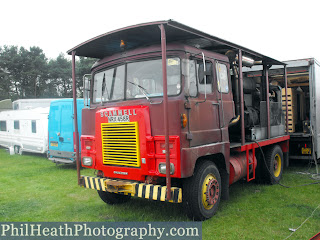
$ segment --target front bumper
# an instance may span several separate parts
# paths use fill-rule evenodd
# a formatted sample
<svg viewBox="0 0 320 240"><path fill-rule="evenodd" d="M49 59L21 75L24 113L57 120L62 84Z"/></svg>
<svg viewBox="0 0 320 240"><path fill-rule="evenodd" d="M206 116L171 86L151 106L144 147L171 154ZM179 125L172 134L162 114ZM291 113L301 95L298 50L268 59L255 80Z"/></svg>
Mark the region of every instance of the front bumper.
<svg viewBox="0 0 320 240"><path fill-rule="evenodd" d="M119 180L104 178L97 177L81 176L81 182L83 187L96 190L102 191L106 191L115 193L124 194L147 199L159 201L165 201L175 203L182 203L182 189L175 187L171 187L171 200L167 200L167 187L165 186L149 184L137 182L133 181Z"/></svg>

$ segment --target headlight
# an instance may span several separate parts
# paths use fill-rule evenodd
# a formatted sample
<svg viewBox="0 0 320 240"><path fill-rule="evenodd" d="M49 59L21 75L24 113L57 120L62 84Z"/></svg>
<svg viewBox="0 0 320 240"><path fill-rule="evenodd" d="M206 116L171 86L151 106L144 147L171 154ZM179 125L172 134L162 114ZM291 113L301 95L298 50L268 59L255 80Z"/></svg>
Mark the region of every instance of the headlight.
<svg viewBox="0 0 320 240"><path fill-rule="evenodd" d="M159 166L159 172L163 174L166 174L166 163L160 163ZM170 173L171 175L174 174L175 170L174 164L172 163L170 163Z"/></svg>
<svg viewBox="0 0 320 240"><path fill-rule="evenodd" d="M92 164L92 158L90 157L83 157L82 160L82 164L86 166L91 166Z"/></svg>

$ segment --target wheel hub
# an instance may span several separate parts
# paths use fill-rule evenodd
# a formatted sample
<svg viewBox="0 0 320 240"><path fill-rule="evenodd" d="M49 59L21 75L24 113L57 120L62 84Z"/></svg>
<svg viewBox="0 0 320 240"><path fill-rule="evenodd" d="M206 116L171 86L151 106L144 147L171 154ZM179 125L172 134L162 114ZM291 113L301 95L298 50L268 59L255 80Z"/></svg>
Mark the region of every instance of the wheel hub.
<svg viewBox="0 0 320 240"><path fill-rule="evenodd" d="M282 160L279 154L276 154L274 158L273 164L274 170L274 175L275 177L279 177L281 173L281 167L282 169L281 163L282 165Z"/></svg>
<svg viewBox="0 0 320 240"><path fill-rule="evenodd" d="M208 204L209 205L213 205L218 201L219 191L219 184L217 180L215 179L211 179L208 184L206 194L206 200Z"/></svg>
<svg viewBox="0 0 320 240"><path fill-rule="evenodd" d="M274 164L274 171L276 171L278 167L278 163L275 159Z"/></svg>

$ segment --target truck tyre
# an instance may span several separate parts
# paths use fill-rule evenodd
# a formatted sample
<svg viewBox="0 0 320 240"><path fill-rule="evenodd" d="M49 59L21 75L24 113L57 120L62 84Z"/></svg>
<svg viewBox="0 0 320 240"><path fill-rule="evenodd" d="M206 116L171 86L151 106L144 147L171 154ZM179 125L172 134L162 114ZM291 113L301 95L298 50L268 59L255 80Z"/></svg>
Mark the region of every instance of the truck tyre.
<svg viewBox="0 0 320 240"><path fill-rule="evenodd" d="M112 205L117 204L121 204L126 202L130 200L131 196L129 195L118 194L105 191L98 191L98 194L103 201L108 204Z"/></svg>
<svg viewBox="0 0 320 240"><path fill-rule="evenodd" d="M187 213L188 217L193 220L202 221L211 218L215 213L217 211L220 200L221 194L221 178L218 170L215 164L209 161L206 161L201 163L197 166L193 176L189 178L185 179L183 186L183 200Z"/></svg>
<svg viewBox="0 0 320 240"><path fill-rule="evenodd" d="M283 171L284 163L283 153L280 146L278 145L274 145L273 147L269 148L266 152L265 158L266 162L264 165L266 165L264 171L265 178L268 183L273 184L277 184L280 180L282 176Z"/></svg>

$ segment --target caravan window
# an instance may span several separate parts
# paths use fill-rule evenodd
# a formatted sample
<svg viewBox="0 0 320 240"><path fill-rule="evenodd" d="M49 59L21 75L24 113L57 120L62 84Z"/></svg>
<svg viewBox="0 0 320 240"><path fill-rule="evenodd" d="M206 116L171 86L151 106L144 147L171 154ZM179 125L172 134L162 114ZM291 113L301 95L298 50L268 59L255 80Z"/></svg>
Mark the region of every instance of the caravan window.
<svg viewBox="0 0 320 240"><path fill-rule="evenodd" d="M36 133L36 120L32 120L32 133Z"/></svg>
<svg viewBox="0 0 320 240"><path fill-rule="evenodd" d="M14 123L14 128L15 130L19 130L20 128L20 124L19 120L15 120Z"/></svg>
<svg viewBox="0 0 320 240"><path fill-rule="evenodd" d="M6 121L0 121L0 131L7 131Z"/></svg>

